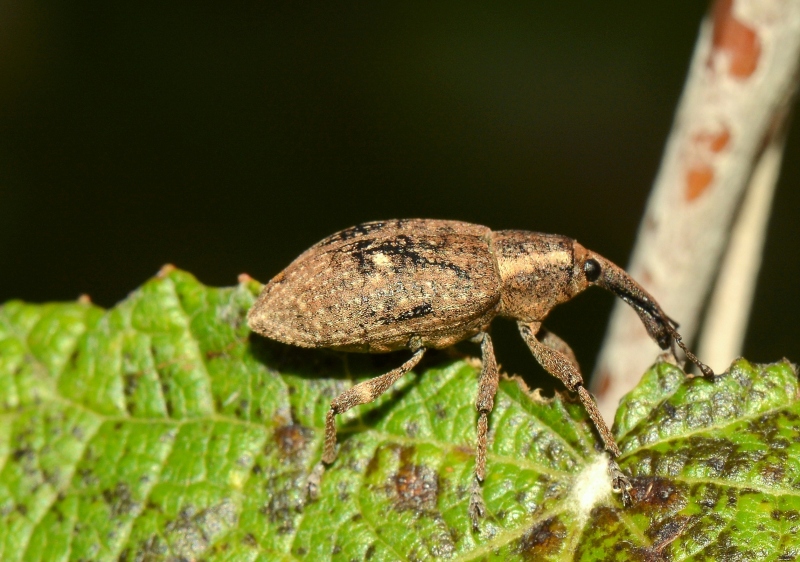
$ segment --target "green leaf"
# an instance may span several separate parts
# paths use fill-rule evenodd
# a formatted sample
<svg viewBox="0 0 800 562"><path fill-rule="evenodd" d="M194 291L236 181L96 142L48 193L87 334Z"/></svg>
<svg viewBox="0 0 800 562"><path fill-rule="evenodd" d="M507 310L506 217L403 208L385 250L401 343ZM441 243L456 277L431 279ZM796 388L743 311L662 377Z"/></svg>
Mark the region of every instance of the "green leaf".
<svg viewBox="0 0 800 562"><path fill-rule="evenodd" d="M677 367L661 363L646 373L640 385L623 401L616 420L623 469L632 475L634 506L624 509L609 488L606 459L584 411L569 394L548 399L527 391L515 380L502 380L491 422L491 437L484 494L490 512L479 533L472 533L467 511L474 454L478 363L434 354L375 403L356 408L338 418L339 456L323 477L319 500L306 500L307 477L321 456L324 417L331 399L356 381L387 372L408 355L369 356L294 349L250 334L244 318L261 285L246 279L236 288L207 288L185 272L167 269L108 312L84 302L38 305L10 302L0 308L0 560L436 560L782 560L800 557L800 411L796 373L788 362L758 367L741 360L715 382L686 377Z"/></svg>

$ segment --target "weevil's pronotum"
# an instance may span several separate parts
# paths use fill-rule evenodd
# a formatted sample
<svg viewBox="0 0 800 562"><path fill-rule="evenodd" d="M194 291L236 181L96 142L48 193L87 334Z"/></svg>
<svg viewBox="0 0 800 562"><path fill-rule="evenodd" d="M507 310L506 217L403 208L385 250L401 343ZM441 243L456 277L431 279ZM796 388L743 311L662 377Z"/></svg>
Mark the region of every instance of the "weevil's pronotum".
<svg viewBox="0 0 800 562"><path fill-rule="evenodd" d="M366 223L331 235L307 250L266 285L247 317L254 332L295 346L375 353L408 349L413 356L393 371L355 385L333 400L326 418L323 464L332 464L336 455L335 416L355 406L373 401L416 365L428 348L443 348L469 338L481 344L482 368L476 405L478 411L476 461L469 511L474 528L485 511L480 485L485 476L488 423L498 385L499 374L488 329L496 315L516 319L521 334L536 360L578 397L589 414L608 452L615 457L621 453L584 383L575 356L567 343L541 325L551 310L593 284L608 289L633 307L650 335L664 350L678 345L706 376L713 377L713 372L686 349L672 321L649 294L617 266L568 237L515 230L492 231L486 227L457 221L410 219ZM610 467L614 488L627 503L630 483L613 460ZM308 483L313 492L323 471L321 463Z"/></svg>

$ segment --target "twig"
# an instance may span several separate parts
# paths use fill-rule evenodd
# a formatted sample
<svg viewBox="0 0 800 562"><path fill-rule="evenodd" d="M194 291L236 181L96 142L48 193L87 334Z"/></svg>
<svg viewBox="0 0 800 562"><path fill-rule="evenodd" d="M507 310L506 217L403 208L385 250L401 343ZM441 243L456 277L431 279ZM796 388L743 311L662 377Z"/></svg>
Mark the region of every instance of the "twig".
<svg viewBox="0 0 800 562"><path fill-rule="evenodd" d="M731 234L729 245L725 253L706 314L698 348L698 355L717 372L723 372L730 364L733 358L741 354L761 260L771 207L783 153L784 137L779 137L770 143L762 155L756 167Z"/></svg>
<svg viewBox="0 0 800 562"><path fill-rule="evenodd" d="M800 3L796 0L716 0L701 27L690 70L659 172L649 200L628 271L650 291L666 311L681 324L680 333L690 342L696 333L709 290L715 278L741 203L751 205L752 198L743 198L756 176L755 167L776 167L782 148L782 131L796 87L800 57ZM606 416L612 416L622 395L630 390L659 353L633 312L616 304L593 380L600 408ZM714 352L716 369L739 353L734 340L740 344L752 290L760 259L751 257L749 271L737 270L735 275L751 277L733 297L725 297L724 306L746 312L737 315L721 357ZM742 240L762 238L765 219L753 221L755 230L741 236ZM731 255L739 255L741 248L731 243ZM722 320L709 318L706 325L715 326ZM760 253L760 242L750 252ZM748 211L737 215L746 219ZM778 173L772 174L773 185Z"/></svg>

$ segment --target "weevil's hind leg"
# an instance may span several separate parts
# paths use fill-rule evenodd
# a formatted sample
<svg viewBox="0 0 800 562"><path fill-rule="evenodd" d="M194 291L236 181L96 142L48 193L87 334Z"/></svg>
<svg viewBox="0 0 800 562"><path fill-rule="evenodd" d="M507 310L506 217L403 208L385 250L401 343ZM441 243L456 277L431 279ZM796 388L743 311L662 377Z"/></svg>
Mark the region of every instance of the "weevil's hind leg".
<svg viewBox="0 0 800 562"><path fill-rule="evenodd" d="M518 321L518 326L521 334L536 360L541 364L544 369L564 383L568 390L576 392L582 404L588 413L604 444L607 451L615 458L621 454L611 432L602 417L594 399L584 386L584 382L574 355L566 342L551 332L541 329L541 323L537 322L527 323ZM612 478L614 492L622 492L622 502L627 505L631 502L629 492L631 485L627 478L613 459L609 466L609 472Z"/></svg>
<svg viewBox="0 0 800 562"><path fill-rule="evenodd" d="M473 529L477 531L479 527L479 520L485 515L486 511L481 485L485 477L486 469L486 455L488 436L488 416L492 411L499 381L499 373L491 339L488 333L484 332L474 338L473 341L480 342L482 354L482 368L476 405L478 413L477 432L476 463L470 498L469 511Z"/></svg>
<svg viewBox="0 0 800 562"><path fill-rule="evenodd" d="M331 402L331 407L326 416L324 452L322 458L323 463L330 464L336 459L336 439L335 416L343 413L356 406L372 402L390 388L393 384L417 365L422 358L426 350L425 348L419 348L414 353L411 358L397 368L385 374L362 382L348 389Z"/></svg>
<svg viewBox="0 0 800 562"><path fill-rule="evenodd" d="M309 477L308 484L309 497L318 498L319 487L325 464L330 464L336 459L336 433L335 416L344 412L358 405L365 404L373 401L387 390L400 378L407 373L417 365L425 353L426 348L419 348L414 351L413 356L399 367L383 375L362 382L352 387L341 394L331 402L331 406L326 416L325 427L325 439L322 460L315 467Z"/></svg>

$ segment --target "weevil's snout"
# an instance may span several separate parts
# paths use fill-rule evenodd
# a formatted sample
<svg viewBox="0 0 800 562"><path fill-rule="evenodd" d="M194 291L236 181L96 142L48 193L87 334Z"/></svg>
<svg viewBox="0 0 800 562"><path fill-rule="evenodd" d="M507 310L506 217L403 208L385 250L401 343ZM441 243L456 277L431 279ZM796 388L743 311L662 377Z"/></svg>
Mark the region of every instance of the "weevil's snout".
<svg viewBox="0 0 800 562"><path fill-rule="evenodd" d="M648 293L623 270L612 262L576 243L575 248L575 269L580 269L584 282L602 287L612 292L634 309L652 339L663 349L674 349L675 343L683 350L688 358L708 377L714 376L710 368L698 360L696 356L688 350L677 330L678 324L667 316L652 296Z"/></svg>
<svg viewBox="0 0 800 562"><path fill-rule="evenodd" d="M595 253L587 250L587 256L584 261L583 269L585 275L589 281L612 292L632 307L640 318L650 336L661 348L666 350L673 345L673 333L678 325L664 313L654 299L623 270L610 261Z"/></svg>
<svg viewBox="0 0 800 562"><path fill-rule="evenodd" d="M623 270L610 261L595 253L587 250L587 255L583 261L583 272L588 282L604 288L615 294L632 307L640 318L652 339L663 349L668 349L672 344L673 339L672 334L677 326L661 309L654 299Z"/></svg>

